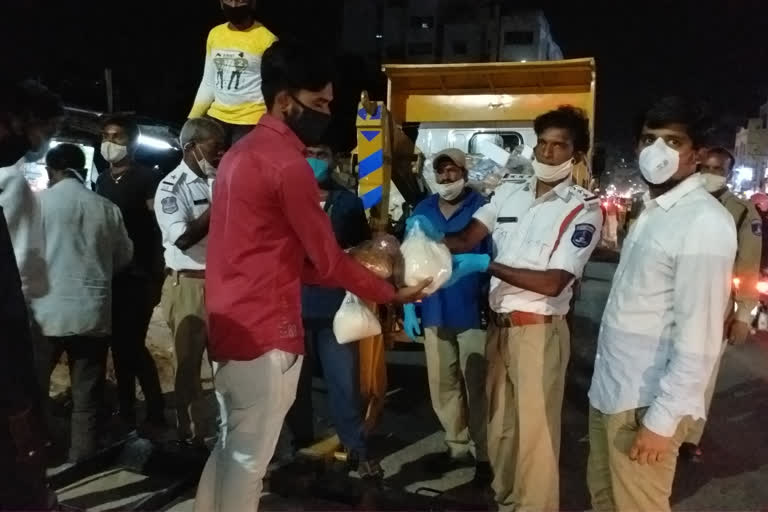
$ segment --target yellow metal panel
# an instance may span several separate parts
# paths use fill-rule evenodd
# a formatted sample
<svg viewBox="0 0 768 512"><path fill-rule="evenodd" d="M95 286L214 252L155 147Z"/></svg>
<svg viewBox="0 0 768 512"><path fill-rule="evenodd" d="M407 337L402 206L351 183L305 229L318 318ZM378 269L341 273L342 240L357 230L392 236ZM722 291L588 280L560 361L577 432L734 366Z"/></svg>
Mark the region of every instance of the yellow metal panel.
<svg viewBox="0 0 768 512"><path fill-rule="evenodd" d="M539 93L564 87L578 87L588 92L593 79L594 59L577 59L560 61L545 61L525 63L512 62L422 65L390 65L383 67L390 84L390 93L395 94L430 94L440 90L445 94L459 95L481 91L502 94L520 94L535 88Z"/></svg>
<svg viewBox="0 0 768 512"><path fill-rule="evenodd" d="M358 195L361 197L370 192L378 187L383 185L384 179L385 174L383 169L380 169L360 179L358 188L359 192Z"/></svg>
<svg viewBox="0 0 768 512"><path fill-rule="evenodd" d="M416 95L407 96L404 101L405 109L403 118L398 118L403 122L513 121L531 121L541 114L565 104L573 105L583 109L591 116L592 104L592 96L589 92L579 93L509 95L494 95L486 94L455 96L449 95L432 95L428 96Z"/></svg>

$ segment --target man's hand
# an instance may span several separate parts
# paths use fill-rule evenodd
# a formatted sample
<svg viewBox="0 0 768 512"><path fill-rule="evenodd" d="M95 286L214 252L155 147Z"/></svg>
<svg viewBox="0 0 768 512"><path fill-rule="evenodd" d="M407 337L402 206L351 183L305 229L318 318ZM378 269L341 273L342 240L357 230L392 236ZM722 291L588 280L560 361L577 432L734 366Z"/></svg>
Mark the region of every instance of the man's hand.
<svg viewBox="0 0 768 512"><path fill-rule="evenodd" d="M442 287L445 288L453 285L462 278L474 273L488 272L487 271L491 261L490 256L486 254L460 254L453 256L453 267L451 277L447 283Z"/></svg>
<svg viewBox="0 0 768 512"><path fill-rule="evenodd" d="M406 334L412 341L416 341L416 339L421 333L421 332L414 304L404 304L404 322L403 327Z"/></svg>
<svg viewBox="0 0 768 512"><path fill-rule="evenodd" d="M422 281L418 284L414 286L399 288L396 293L395 303L406 304L415 302L427 296L424 292L424 289L431 284L433 280L431 277Z"/></svg>
<svg viewBox="0 0 768 512"><path fill-rule="evenodd" d="M435 241L440 241L445 237L444 233L437 229L429 219L423 215L415 215L410 217L406 221L406 234L409 234L418 225L427 237Z"/></svg>
<svg viewBox="0 0 768 512"><path fill-rule="evenodd" d="M637 433L629 454L630 459L637 462L642 465L652 465L662 461L666 457L670 455L672 438L659 435L655 433L643 426L641 426Z"/></svg>
<svg viewBox="0 0 768 512"><path fill-rule="evenodd" d="M751 333L751 326L744 322L736 320L731 323L727 336L728 343L732 345L739 345L744 344Z"/></svg>

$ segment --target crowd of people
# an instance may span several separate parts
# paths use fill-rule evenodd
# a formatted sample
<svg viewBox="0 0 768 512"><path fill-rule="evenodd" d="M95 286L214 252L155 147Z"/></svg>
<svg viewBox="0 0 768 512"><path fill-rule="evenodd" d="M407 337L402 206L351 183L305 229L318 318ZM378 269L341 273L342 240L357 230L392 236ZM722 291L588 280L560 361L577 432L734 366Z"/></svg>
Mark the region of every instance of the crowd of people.
<svg viewBox="0 0 768 512"><path fill-rule="evenodd" d="M571 181L575 165L585 162L590 149L589 121L579 109L565 105L535 118L534 176L508 175L488 199L469 187L466 154L450 147L433 156L437 192L418 204L405 224L407 233L416 227L454 253L451 281L427 297L428 279L410 287L377 277L344 251L372 238L361 200L333 181L334 154L323 142L333 100L332 61L308 48L278 40L255 19L246 1L223 0L228 22L210 31L202 85L179 138L184 157L176 169L164 177L134 161L140 131L134 118L119 116L104 120L100 153L108 164L89 191L83 151L75 144L47 145L65 115L59 98L36 82L8 85L0 95L0 311L5 332L0 391L0 509L49 509L56 499L45 485L45 459L54 430L48 395L52 369L66 352L72 387L71 433L67 459L73 464L95 455L105 409L104 388L108 350L114 362L119 397L108 429L136 429L151 439L169 430L157 367L145 343L154 308L159 305L172 334L177 366L174 383L177 442L198 449L217 431L205 420L200 368L208 352L219 410L218 438L201 476L194 505L199 512L257 510L264 478L285 423L298 450L315 442L311 386L313 367L321 365L327 385L330 415L352 468L364 479L380 480L385 473L370 451L360 395L358 344L336 342L332 320L347 290L370 303L403 305L403 330L414 340L423 338L431 403L445 433L445 452L430 460L427 469L436 474L473 464L477 489L492 488L499 510L558 510L561 415L571 339L566 316L572 308L574 289L600 239L605 221L598 196ZM749 336L760 268L763 221L753 205L736 197L726 186L735 161L726 149L710 147L711 120L698 103L674 97L661 99L643 114L636 127L638 164L649 190L642 211L627 235L602 320L590 390L588 484L594 510L667 510L678 457L701 458L701 436L726 342L743 343ZM45 156L49 188L35 196L25 181L19 162ZM136 404L136 381L144 394L146 411L139 423Z"/></svg>

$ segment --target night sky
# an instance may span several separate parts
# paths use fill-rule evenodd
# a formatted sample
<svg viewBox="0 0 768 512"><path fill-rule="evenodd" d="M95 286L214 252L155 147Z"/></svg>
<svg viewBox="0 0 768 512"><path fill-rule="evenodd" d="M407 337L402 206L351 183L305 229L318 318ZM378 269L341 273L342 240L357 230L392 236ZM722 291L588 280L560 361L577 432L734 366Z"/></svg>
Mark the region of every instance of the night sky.
<svg viewBox="0 0 768 512"><path fill-rule="evenodd" d="M656 96L672 93L691 95L709 101L723 126L719 135L722 143L732 145L734 131L768 99L768 0L757 0L553 1L509 2L513 5L543 7L566 58L593 56L598 60L598 141L625 152L632 145L632 119ZM37 77L62 94L68 103L102 110L105 104L100 83L105 65L114 68L119 108L178 122L186 117L202 72L204 46L208 30L221 21L217 0L35 0L5 1L0 9L0 34L3 44L0 65L7 76ZM341 29L341 2L336 0L269 0L261 9L260 19L280 37L301 39L331 49ZM349 56L339 56L339 115L334 124L337 145L348 146L354 141L352 118L360 87L374 88L376 67Z"/></svg>

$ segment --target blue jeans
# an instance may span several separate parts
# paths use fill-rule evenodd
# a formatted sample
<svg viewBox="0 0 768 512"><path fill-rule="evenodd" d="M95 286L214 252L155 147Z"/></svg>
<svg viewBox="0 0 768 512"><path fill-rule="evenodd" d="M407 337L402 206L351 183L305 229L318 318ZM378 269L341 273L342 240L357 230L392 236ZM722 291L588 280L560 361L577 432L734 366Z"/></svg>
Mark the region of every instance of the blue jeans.
<svg viewBox="0 0 768 512"><path fill-rule="evenodd" d="M312 375L316 360L320 363L328 391L329 410L332 422L341 441L346 449L359 455L360 460L367 460L367 446L364 429L360 391L359 353L357 343L339 344L334 336L332 327L326 322L305 321L305 343L306 355L299 382L296 399L286 419L288 425L296 439L301 443L313 438Z"/></svg>

